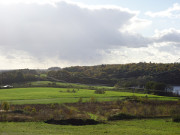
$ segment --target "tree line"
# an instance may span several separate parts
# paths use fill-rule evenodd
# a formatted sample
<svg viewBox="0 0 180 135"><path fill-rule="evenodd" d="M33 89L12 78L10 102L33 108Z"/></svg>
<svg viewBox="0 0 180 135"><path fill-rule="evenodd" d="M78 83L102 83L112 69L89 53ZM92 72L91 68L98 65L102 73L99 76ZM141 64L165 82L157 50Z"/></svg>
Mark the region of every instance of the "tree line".
<svg viewBox="0 0 180 135"><path fill-rule="evenodd" d="M0 81L1 85L4 84L8 84L25 82L29 81L44 80L52 79L57 80L64 82L76 83L89 84L97 85L99 84L111 86L122 87L132 87L137 86L141 88L145 88L150 89L148 87L148 83L153 85L151 85L151 89L155 90L160 89L161 91L160 85L165 84L166 86L171 85L180 85L180 63L170 63L166 64L160 63L151 63L139 62L141 63L119 64L105 64L93 66L75 66L63 68L53 67L55 68L50 68L47 70L33 70L27 69L17 70L2 72L0 74ZM45 75L42 79L41 74L45 74Z"/></svg>
<svg viewBox="0 0 180 135"><path fill-rule="evenodd" d="M57 71L50 71L48 72L48 76L56 78L60 80L63 80L67 82L81 83L94 84L105 84L113 86L118 83L119 85L124 86L137 86L137 85L141 86L146 84L146 82L151 81L160 82L168 84L180 85L180 64L178 63L165 64L159 63L144 63L140 62L142 63L121 64L104 65L90 66L78 66L63 68Z"/></svg>
<svg viewBox="0 0 180 135"><path fill-rule="evenodd" d="M20 70L15 70L3 72L0 73L0 84L3 85L7 84L18 83L30 81L34 81L37 80L37 76L38 74L36 70L22 69Z"/></svg>

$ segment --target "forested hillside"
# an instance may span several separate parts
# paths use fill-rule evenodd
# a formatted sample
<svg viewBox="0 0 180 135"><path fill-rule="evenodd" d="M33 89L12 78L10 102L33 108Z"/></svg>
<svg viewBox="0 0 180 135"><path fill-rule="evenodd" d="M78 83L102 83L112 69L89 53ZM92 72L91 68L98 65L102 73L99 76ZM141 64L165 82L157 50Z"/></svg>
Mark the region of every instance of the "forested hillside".
<svg viewBox="0 0 180 135"><path fill-rule="evenodd" d="M168 84L180 84L180 64L178 63L169 64L145 63L133 63L129 64L125 64L107 65L87 66L77 66L64 68L58 71L49 71L47 76L51 77L68 82L80 83L97 84L103 84L112 85L112 86L119 82L119 84L132 86L143 85L147 82L150 81L162 82Z"/></svg>
<svg viewBox="0 0 180 135"><path fill-rule="evenodd" d="M31 70L27 69L8 71L4 72L6 71L0 73L0 80L1 84L7 84L23 82L41 80L48 80L53 79L58 81L75 83L94 84L100 84L112 86L117 85L117 84L124 87L139 86L144 86L147 82L151 81L160 82L173 85L180 85L180 64L178 63L167 64L147 63L133 63L129 64L120 64L89 66L78 66L62 68L60 68L52 71L50 67L49 70ZM42 77L41 78L41 74L46 75Z"/></svg>

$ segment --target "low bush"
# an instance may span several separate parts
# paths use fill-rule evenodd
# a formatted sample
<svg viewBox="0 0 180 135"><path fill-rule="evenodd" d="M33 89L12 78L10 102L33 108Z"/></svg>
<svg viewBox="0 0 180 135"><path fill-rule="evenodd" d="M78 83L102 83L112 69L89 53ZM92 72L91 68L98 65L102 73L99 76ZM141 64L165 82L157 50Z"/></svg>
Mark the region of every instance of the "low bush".
<svg viewBox="0 0 180 135"><path fill-rule="evenodd" d="M50 119L52 120L48 120L44 122L49 124L64 125L74 125L78 126L87 125L96 125L101 123L97 121L92 119L70 119L62 120L58 120Z"/></svg>
<svg viewBox="0 0 180 135"><path fill-rule="evenodd" d="M68 89L65 91L68 93L76 93L76 90L74 88L72 91Z"/></svg>
<svg viewBox="0 0 180 135"><path fill-rule="evenodd" d="M5 111L8 111L10 108L10 104L8 102L4 102L1 104L1 108Z"/></svg>
<svg viewBox="0 0 180 135"><path fill-rule="evenodd" d="M148 101L148 96L146 95L145 97L131 96L126 97L125 100L133 101L138 102L144 103Z"/></svg>
<svg viewBox="0 0 180 135"><path fill-rule="evenodd" d="M29 106L25 106L23 110L24 113L27 114L35 114L36 112L36 108L34 107Z"/></svg>
<svg viewBox="0 0 180 135"><path fill-rule="evenodd" d="M116 114L108 117L108 120L112 121L115 120L122 120L131 119L135 119L136 117L136 116L124 113L118 113L120 114Z"/></svg>
<svg viewBox="0 0 180 135"><path fill-rule="evenodd" d="M82 103L83 101L82 97L81 97L78 99L78 103Z"/></svg>
<svg viewBox="0 0 180 135"><path fill-rule="evenodd" d="M91 97L89 100L90 103L94 103L98 101L97 100L95 97Z"/></svg>
<svg viewBox="0 0 180 135"><path fill-rule="evenodd" d="M180 122L180 115L176 115L175 116L174 115L172 119L173 121L174 122Z"/></svg>
<svg viewBox="0 0 180 135"><path fill-rule="evenodd" d="M23 114L23 110L16 110L12 111L12 113L16 113Z"/></svg>
<svg viewBox="0 0 180 135"><path fill-rule="evenodd" d="M95 92L93 93L98 94L105 94L105 90L95 90Z"/></svg>
<svg viewBox="0 0 180 135"><path fill-rule="evenodd" d="M33 107L31 111L31 114L35 114L37 112L35 107Z"/></svg>

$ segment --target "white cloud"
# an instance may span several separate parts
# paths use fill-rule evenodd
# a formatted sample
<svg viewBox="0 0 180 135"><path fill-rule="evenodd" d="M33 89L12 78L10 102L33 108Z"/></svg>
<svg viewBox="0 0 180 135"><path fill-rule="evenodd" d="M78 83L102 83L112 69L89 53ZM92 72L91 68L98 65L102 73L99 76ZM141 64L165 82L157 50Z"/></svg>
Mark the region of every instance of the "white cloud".
<svg viewBox="0 0 180 135"><path fill-rule="evenodd" d="M158 12L153 12L149 11L145 13L147 15L151 17L161 17L176 18L180 18L180 5L177 3L172 6L174 7L171 7L166 10Z"/></svg>
<svg viewBox="0 0 180 135"><path fill-rule="evenodd" d="M176 49L179 45L179 31L174 29L159 32L157 31L155 36L151 38L144 37L136 32L150 25L151 21L139 18L138 17L139 12L115 6L90 6L77 3L61 1L57 2L56 0L48 1L50 0L44 1L39 0L38 3L34 1L28 1L24 2L20 1L17 3L0 4L0 59L2 62L0 66L2 68L13 67L11 68L30 67L35 68L39 67L44 68L55 65L60 66L83 65L91 65L105 63L117 63L136 62L156 59L155 58L155 53L158 53L158 60L163 60L164 56L168 55L171 59L173 55L165 50L170 48L164 45L166 43L171 43ZM162 52L157 48L159 47L151 46L154 44L161 45ZM150 57L152 53L153 57Z"/></svg>
<svg viewBox="0 0 180 135"><path fill-rule="evenodd" d="M67 2L70 0L0 0L0 4L7 4L5 5L12 4L25 3L28 4L35 3L38 4L36 3L41 4L50 4L54 5L56 2L63 1L67 1Z"/></svg>
<svg viewBox="0 0 180 135"><path fill-rule="evenodd" d="M147 47L133 48L121 47L118 49L113 49L108 51L110 52L103 52L105 53L104 55L106 59L103 63L108 63L112 64L117 63L124 63L122 64L129 63L148 62L163 63L169 63L176 62L180 55L180 53L179 48L175 45L171 43L153 43Z"/></svg>
<svg viewBox="0 0 180 135"><path fill-rule="evenodd" d="M136 16L132 18L129 22L130 23L125 24L120 30L122 32L123 32L138 33L142 30L151 25L152 23L152 21L144 19L141 19L137 17L137 14Z"/></svg>

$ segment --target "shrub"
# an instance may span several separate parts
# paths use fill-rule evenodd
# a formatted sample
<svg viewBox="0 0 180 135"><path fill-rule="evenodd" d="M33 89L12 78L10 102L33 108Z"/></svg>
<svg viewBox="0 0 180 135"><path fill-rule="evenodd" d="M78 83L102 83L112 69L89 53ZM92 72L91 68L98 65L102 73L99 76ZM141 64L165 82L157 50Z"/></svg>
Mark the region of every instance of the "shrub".
<svg viewBox="0 0 180 135"><path fill-rule="evenodd" d="M1 114L0 115L0 120L3 121L7 121L7 114L3 114L5 113Z"/></svg>
<svg viewBox="0 0 180 135"><path fill-rule="evenodd" d="M82 103L83 101L82 102L82 97L81 96L78 100L78 103Z"/></svg>
<svg viewBox="0 0 180 135"><path fill-rule="evenodd" d="M126 97L125 100L134 101L143 103L148 101L148 96L146 95L145 97L131 96Z"/></svg>
<svg viewBox="0 0 180 135"><path fill-rule="evenodd" d="M172 119L173 121L174 122L180 122L180 115L176 115L175 116L174 115Z"/></svg>
<svg viewBox="0 0 180 135"><path fill-rule="evenodd" d="M72 93L76 93L76 90L74 89L73 88Z"/></svg>
<svg viewBox="0 0 180 135"><path fill-rule="evenodd" d="M33 109L29 106L25 106L24 108L24 112L28 114L30 114L32 110Z"/></svg>
<svg viewBox="0 0 180 135"><path fill-rule="evenodd" d="M95 90L95 92L93 93L98 94L105 94L105 90Z"/></svg>
<svg viewBox="0 0 180 135"><path fill-rule="evenodd" d="M91 97L89 102L91 103L95 103L97 101L95 97Z"/></svg>
<svg viewBox="0 0 180 135"><path fill-rule="evenodd" d="M56 86L56 83L54 82L51 84L54 86Z"/></svg>
<svg viewBox="0 0 180 135"><path fill-rule="evenodd" d="M68 89L67 90L66 92L71 93L76 93L76 90L74 88L72 91Z"/></svg>
<svg viewBox="0 0 180 135"><path fill-rule="evenodd" d="M36 108L34 106L31 111L32 114L35 114L36 112Z"/></svg>
<svg viewBox="0 0 180 135"><path fill-rule="evenodd" d="M53 102L50 106L51 109L55 109L55 104Z"/></svg>
<svg viewBox="0 0 180 135"><path fill-rule="evenodd" d="M23 110L18 110L18 109L11 112L16 113L23 114Z"/></svg>
<svg viewBox="0 0 180 135"><path fill-rule="evenodd" d="M8 102L4 102L1 104L1 108L7 112L10 108L10 106Z"/></svg>
<svg viewBox="0 0 180 135"><path fill-rule="evenodd" d="M108 117L108 120L114 121L112 120L119 120L132 119L136 118L136 116L124 113L118 113L120 114L116 114Z"/></svg>
<svg viewBox="0 0 180 135"><path fill-rule="evenodd" d="M67 93L71 92L68 88L66 92L69 92Z"/></svg>

